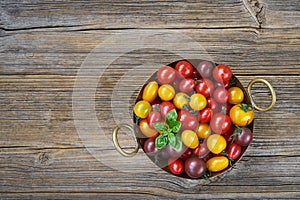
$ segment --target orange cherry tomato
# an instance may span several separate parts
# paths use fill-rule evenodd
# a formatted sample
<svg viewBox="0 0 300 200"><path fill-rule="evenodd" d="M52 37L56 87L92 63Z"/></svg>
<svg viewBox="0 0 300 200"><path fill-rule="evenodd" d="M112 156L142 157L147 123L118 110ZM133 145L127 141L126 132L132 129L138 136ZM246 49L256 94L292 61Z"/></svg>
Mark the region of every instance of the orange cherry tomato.
<svg viewBox="0 0 300 200"><path fill-rule="evenodd" d="M176 108L181 109L185 106L183 105L188 105L188 100L189 96L187 94L180 92L176 94L173 100L173 103Z"/></svg>
<svg viewBox="0 0 300 200"><path fill-rule="evenodd" d="M139 126L139 127L142 133L146 136L150 138L152 137L156 137L158 134L157 130L153 129L150 128L148 122L147 124L147 119L142 119L141 121L140 119Z"/></svg>
<svg viewBox="0 0 300 200"><path fill-rule="evenodd" d="M225 156L216 156L212 158L211 158L206 162L206 166L209 171L213 172L217 172L221 171L225 169L229 166L229 159Z"/></svg>
<svg viewBox="0 0 300 200"><path fill-rule="evenodd" d="M244 99L244 94L241 88L237 87L232 87L228 89L229 96L228 101L231 104L236 104L241 103Z"/></svg>
<svg viewBox="0 0 300 200"><path fill-rule="evenodd" d="M209 136L206 142L207 142L207 146L210 151L215 154L219 154L220 153L224 150L226 149L227 144L226 140L222 135L218 134L214 134Z"/></svg>
<svg viewBox="0 0 300 200"><path fill-rule="evenodd" d="M161 85L158 90L158 94L160 98L164 101L169 101L173 99L175 95L175 90L172 86L168 84L163 84L165 85Z"/></svg>
<svg viewBox="0 0 300 200"><path fill-rule="evenodd" d="M207 103L207 101L204 95L200 94L196 94L198 93L194 94L190 97L190 101L189 104L191 108L198 111L204 109L206 107Z"/></svg>
<svg viewBox="0 0 300 200"><path fill-rule="evenodd" d="M184 131L183 131L181 136L182 138L182 142L188 147L192 149L195 149L199 144L198 136L197 135L194 131L190 130L186 130Z"/></svg>
<svg viewBox="0 0 300 200"><path fill-rule="evenodd" d="M211 131L210 126L206 123L200 123L196 132L198 137L203 139L207 138L211 135Z"/></svg>
<svg viewBox="0 0 300 200"><path fill-rule="evenodd" d="M136 115L137 116L141 118L146 118L149 114L151 110L151 106L149 102L144 100L140 100L142 101L138 101L135 105L134 108L134 112Z"/></svg>
<svg viewBox="0 0 300 200"><path fill-rule="evenodd" d="M229 113L231 121L236 125L241 127L246 126L252 122L254 118L254 111L252 107L250 105L246 104L237 104L231 108Z"/></svg>

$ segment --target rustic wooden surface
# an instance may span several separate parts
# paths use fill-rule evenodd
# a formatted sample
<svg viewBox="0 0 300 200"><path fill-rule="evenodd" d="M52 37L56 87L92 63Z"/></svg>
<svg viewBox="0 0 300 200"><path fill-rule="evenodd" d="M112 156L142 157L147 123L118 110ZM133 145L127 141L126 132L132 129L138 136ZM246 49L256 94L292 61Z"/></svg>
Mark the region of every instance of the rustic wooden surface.
<svg viewBox="0 0 300 200"><path fill-rule="evenodd" d="M1 199L26 199L79 199L94 198L115 199L128 198L167 199L171 198L226 199L293 199L300 198L300 115L300 92L299 88L300 56L300 3L296 0L265 0L183 1L145 1L112 1L37 1L1 1L0 6L0 184ZM211 182L203 182L178 178L159 170L149 173L127 173L112 169L93 156L90 150L93 144L97 145L96 136L87 137L87 141L80 138L74 122L74 111L72 97L77 74L83 62L92 50L111 34L140 29L148 31L166 29L171 32L178 31L192 38L203 46L215 62L221 62L230 65L234 73L245 85L254 78L262 77L271 82L277 92L277 104L270 112L256 114L254 133L254 140L245 155L235 168L223 176ZM137 50L118 59L102 75L95 93L95 113L105 133L110 134L116 122L110 117L114 103L120 107L129 105L111 102L111 95L117 82L127 70L146 61L152 62L156 59L166 63L172 62L173 56L162 51L160 55L142 50ZM266 89L260 85L253 88L256 101L268 103L269 94ZM137 93L145 76L143 71L136 71L139 77L128 83L134 86L133 98ZM89 125L89 113L86 118L76 119ZM140 171L144 169L137 164L135 170ZM128 159L128 163L119 162L125 167L131 163ZM108 149L111 155L115 155L114 149ZM163 44L155 40L158 48ZM118 158L111 161L118 164ZM105 67L99 63L98 69ZM90 141L90 146L85 143Z"/></svg>

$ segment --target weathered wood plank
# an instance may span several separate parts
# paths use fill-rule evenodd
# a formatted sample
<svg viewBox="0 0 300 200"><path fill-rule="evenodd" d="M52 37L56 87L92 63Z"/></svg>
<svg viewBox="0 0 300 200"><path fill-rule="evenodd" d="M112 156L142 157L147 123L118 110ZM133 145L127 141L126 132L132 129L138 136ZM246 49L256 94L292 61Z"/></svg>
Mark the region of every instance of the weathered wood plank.
<svg viewBox="0 0 300 200"><path fill-rule="evenodd" d="M180 34L188 36L198 44L202 46L215 62L220 63L225 63L231 66L235 73L240 74L288 74L299 75L300 71L299 44L300 46L299 29L267 29L262 32L258 32L252 29L222 30L207 29L205 30L195 30L169 30L170 34ZM118 33L122 34L124 31L98 31L66 32L58 29L53 32L35 31L28 33L27 31L0 38L2 46L0 54L0 68L2 74L15 74L24 75L28 74L67 75L75 75L84 60L95 47L102 44L105 39L109 39L112 34ZM174 59L174 53L162 50L166 45L158 39L153 38L153 43L157 48L156 50L150 49L140 49L137 51L129 52L120 57L118 50L116 49L112 52L111 56L116 56L114 63L116 67L121 68L125 70L132 66L136 66L146 63L162 63L167 64ZM200 50L192 50L187 44L186 49L190 51L191 55L201 54ZM107 53L98 48L99 58ZM101 59L98 59L98 67L103 68L108 66L101 65ZM182 45L178 40L178 44L174 43L174 46ZM155 35L155 30L150 31ZM136 32L132 30L132 35Z"/></svg>
<svg viewBox="0 0 300 200"><path fill-rule="evenodd" d="M283 2L272 0L265 1L249 0L244 0L234 1L228 0L220 2L202 1L159 1L155 0L151 1L136 1L132 0L111 2L106 0L102 1L33 1L25 1L19 2L7 1L1 2L1 16L0 14L1 27L7 30L15 30L58 27L73 27L76 29L108 29L154 27L159 28L217 28L252 27L256 28L265 27L299 27L299 3L295 0L291 0Z"/></svg>

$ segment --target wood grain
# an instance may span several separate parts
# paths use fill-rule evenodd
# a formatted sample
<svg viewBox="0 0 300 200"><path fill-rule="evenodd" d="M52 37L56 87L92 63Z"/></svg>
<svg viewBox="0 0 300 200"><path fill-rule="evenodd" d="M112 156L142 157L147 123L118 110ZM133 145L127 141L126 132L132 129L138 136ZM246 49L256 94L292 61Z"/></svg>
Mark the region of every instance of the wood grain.
<svg viewBox="0 0 300 200"><path fill-rule="evenodd" d="M0 6L0 154L0 199L128 199L253 199L297 199L300 195L300 141L299 137L300 107L299 72L300 74L299 2L295 0L284 1L270 0L259 1L255 0L195 1L132 1L32 1L1 1ZM74 107L74 88L84 61L96 47L114 34L141 30L154 32L163 30L188 36L203 47L215 62L228 64L245 87L253 78L264 78L272 84L277 93L277 103L271 111L264 113L256 112L254 132L254 139L242 160L231 170L224 175L210 181L179 178L158 169L150 173L138 173L145 167L151 168L150 164L142 165L138 163L132 167L137 173L122 172L108 166L105 162L98 159L94 152L112 155L111 160L125 167L133 163L129 160L118 160L113 147L102 149L91 122L95 117L105 135L110 136L117 120L110 115L118 109L122 115L132 108L135 99L149 72L157 69L156 63L168 64L178 57L171 52L162 50L165 45L159 40L152 40L157 49L139 49L120 56L109 66L100 61L96 69L104 71L100 78L91 72L86 75L82 94L78 102L79 107ZM253 94L259 105L264 106L269 103L270 95L266 88L260 84L253 86ZM119 91L117 98L113 95L117 82L124 79L129 88ZM86 125L86 136L81 136L76 120ZM147 71L135 68L144 63L154 63ZM93 113L85 106L85 102L95 102ZM135 69L135 79L126 78L128 71ZM131 144L122 135L122 143L129 148ZM104 55L105 50L97 49L98 55ZM83 112L80 118L73 113L77 111ZM88 81L98 79L96 86ZM95 90L94 96L89 96L87 92ZM131 123L131 118L126 116L123 120ZM190 50L191 55L197 55L197 50ZM121 52L112 52L112 56Z"/></svg>

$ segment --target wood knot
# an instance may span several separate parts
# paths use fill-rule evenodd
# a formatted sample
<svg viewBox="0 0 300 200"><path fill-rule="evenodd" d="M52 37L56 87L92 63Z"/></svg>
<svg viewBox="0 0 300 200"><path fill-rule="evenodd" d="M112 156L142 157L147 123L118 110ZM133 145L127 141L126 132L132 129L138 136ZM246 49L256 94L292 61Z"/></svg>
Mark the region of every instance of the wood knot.
<svg viewBox="0 0 300 200"><path fill-rule="evenodd" d="M48 163L50 159L50 155L47 153L41 153L38 158L38 162L42 164L47 164Z"/></svg>

